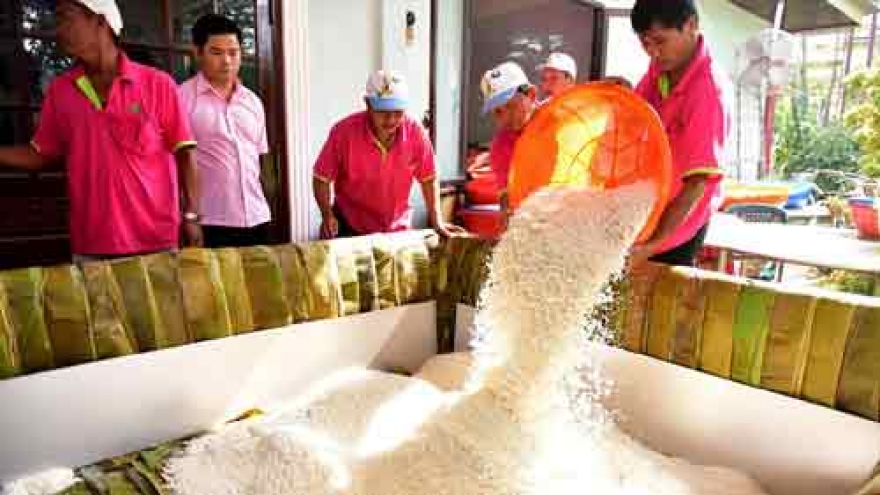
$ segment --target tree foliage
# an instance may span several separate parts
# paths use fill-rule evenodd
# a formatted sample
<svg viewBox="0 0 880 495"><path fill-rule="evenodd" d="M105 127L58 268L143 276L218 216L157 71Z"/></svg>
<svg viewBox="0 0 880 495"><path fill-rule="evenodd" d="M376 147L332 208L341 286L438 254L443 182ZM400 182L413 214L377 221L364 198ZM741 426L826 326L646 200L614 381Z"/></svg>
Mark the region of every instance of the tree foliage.
<svg viewBox="0 0 880 495"><path fill-rule="evenodd" d="M846 84L847 92L854 104L847 113L845 117L846 126L852 133L853 138L861 147L862 153L860 163L862 173L871 177L880 178L880 70L874 70L857 73L847 79Z"/></svg>

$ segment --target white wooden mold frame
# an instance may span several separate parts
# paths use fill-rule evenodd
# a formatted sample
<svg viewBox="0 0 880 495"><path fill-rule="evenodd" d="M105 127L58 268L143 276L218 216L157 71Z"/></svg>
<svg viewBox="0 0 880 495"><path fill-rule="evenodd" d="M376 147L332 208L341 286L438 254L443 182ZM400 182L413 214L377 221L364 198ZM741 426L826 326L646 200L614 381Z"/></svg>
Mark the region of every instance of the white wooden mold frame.
<svg viewBox="0 0 880 495"><path fill-rule="evenodd" d="M858 417L779 394L751 387L638 354L596 344L588 350L590 358L601 366L604 376L613 380L613 390L607 402L608 407L620 412L622 428L655 450L702 464L732 467L752 474L772 495L851 495L864 483L880 460L880 424ZM457 311L457 350L466 350L474 309L459 304Z"/></svg>
<svg viewBox="0 0 880 495"><path fill-rule="evenodd" d="M355 367L416 371L436 350L436 304L429 302L331 320L318 321L104 361L0 381L0 483L52 467L78 467L204 431L255 407L268 410L299 395L312 383L334 371Z"/></svg>

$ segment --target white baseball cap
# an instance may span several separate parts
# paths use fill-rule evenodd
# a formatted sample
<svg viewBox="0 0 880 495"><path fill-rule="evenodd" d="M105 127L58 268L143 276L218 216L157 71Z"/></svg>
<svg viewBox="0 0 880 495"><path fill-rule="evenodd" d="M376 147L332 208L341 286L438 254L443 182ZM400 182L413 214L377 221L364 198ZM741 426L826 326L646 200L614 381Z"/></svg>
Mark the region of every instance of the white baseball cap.
<svg viewBox="0 0 880 495"><path fill-rule="evenodd" d="M103 16L114 33L119 36L123 28L123 22L121 14L117 4L115 0L75 0L79 3L87 8L95 14Z"/></svg>
<svg viewBox="0 0 880 495"><path fill-rule="evenodd" d="M541 70L549 68L568 73L572 79L577 79L577 66L575 60L568 54L560 52L553 52L548 57L544 64L538 67Z"/></svg>
<svg viewBox="0 0 880 495"><path fill-rule="evenodd" d="M507 103L524 86L530 87L531 84L522 68L514 62L509 61L501 64L485 73L481 81L480 87L484 101L482 109L484 115Z"/></svg>
<svg viewBox="0 0 880 495"><path fill-rule="evenodd" d="M373 110L384 111L405 111L409 105L409 88L402 76L389 71L379 70L370 75L367 80L365 97Z"/></svg>

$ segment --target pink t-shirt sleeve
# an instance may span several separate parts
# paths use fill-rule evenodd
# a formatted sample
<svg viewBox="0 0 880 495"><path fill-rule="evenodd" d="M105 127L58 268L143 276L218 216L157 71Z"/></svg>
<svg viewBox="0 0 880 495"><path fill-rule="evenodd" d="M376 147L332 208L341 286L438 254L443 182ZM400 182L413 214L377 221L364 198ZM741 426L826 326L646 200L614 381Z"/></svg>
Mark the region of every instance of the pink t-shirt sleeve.
<svg viewBox="0 0 880 495"><path fill-rule="evenodd" d="M693 100L679 138L681 145L677 148L685 152L685 156L680 158L681 172L684 177L697 174L720 175L719 163L722 163L727 129L727 120L720 95L711 88L707 88L693 95Z"/></svg>
<svg viewBox="0 0 880 495"><path fill-rule="evenodd" d="M184 109L184 103L174 82L168 75L161 74L155 89L160 92L160 96L157 100L161 102L161 107L159 118L159 123L162 130L164 142L167 150L174 152L185 146L195 144L188 117Z"/></svg>
<svg viewBox="0 0 880 495"><path fill-rule="evenodd" d="M419 144L415 158L418 162L414 171L414 176L417 181L422 182L435 178L436 172L435 156L432 144L425 131L419 124L413 124L413 130L417 135Z"/></svg>
<svg viewBox="0 0 880 495"><path fill-rule="evenodd" d="M45 96L40 114L39 123L36 132L32 141L32 146L36 149L39 154L51 159L58 159L65 155L67 143L63 127L59 118L57 109L58 103L57 88L56 83L52 83L49 87Z"/></svg>
<svg viewBox="0 0 880 495"><path fill-rule="evenodd" d="M314 177L329 182L335 182L338 176L341 165L342 158L340 148L340 135L339 123L332 128L326 141L318 157L314 166L313 173Z"/></svg>

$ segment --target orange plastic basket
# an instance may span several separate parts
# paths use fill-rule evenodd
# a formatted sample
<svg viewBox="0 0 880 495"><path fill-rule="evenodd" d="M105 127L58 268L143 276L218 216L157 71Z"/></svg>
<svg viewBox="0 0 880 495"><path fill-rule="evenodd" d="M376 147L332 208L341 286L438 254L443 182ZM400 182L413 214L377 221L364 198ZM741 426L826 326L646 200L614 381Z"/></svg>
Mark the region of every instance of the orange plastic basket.
<svg viewBox="0 0 880 495"><path fill-rule="evenodd" d="M518 140L514 151L508 188L510 206L515 209L532 193L545 186L570 186L609 189L646 180L656 186L656 202L651 214L639 236L640 241L649 239L668 202L671 185L671 154L667 138L661 122L654 110L636 94L620 86L603 83L590 83L566 92L538 110Z"/></svg>

